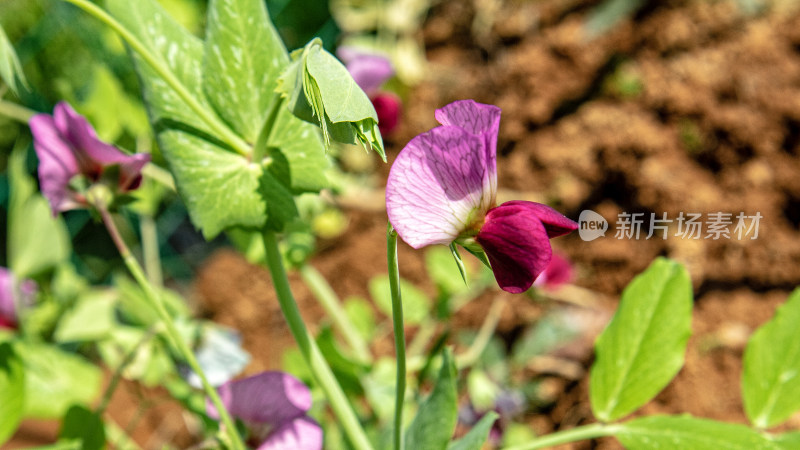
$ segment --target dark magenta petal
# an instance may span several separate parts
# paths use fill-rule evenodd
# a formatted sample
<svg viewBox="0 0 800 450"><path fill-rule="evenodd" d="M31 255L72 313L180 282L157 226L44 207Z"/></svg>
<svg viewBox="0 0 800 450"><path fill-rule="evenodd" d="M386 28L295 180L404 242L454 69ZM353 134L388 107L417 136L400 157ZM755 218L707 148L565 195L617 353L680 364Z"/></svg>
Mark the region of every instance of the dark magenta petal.
<svg viewBox="0 0 800 450"><path fill-rule="evenodd" d="M536 280L534 284L548 289L554 289L562 285L571 281L573 277L573 269L569 260L559 254L554 252L551 259L550 263L540 277Z"/></svg>
<svg viewBox="0 0 800 450"><path fill-rule="evenodd" d="M480 244L487 256L498 284L504 290L511 293L520 293L528 290L536 279L546 268L550 262L552 253L546 229L536 213L536 209L525 205L510 205L506 203L490 210L487 214L485 222L475 240Z"/></svg>
<svg viewBox="0 0 800 450"><path fill-rule="evenodd" d="M547 232L549 239L567 234L578 229L578 224L552 208L543 204L526 201L516 200L504 203L502 206L507 207L519 207L531 209L543 224Z"/></svg>
<svg viewBox="0 0 800 450"><path fill-rule="evenodd" d="M395 94L386 92L382 92L370 98L378 116L379 121L378 125L381 133L387 135L393 131L397 125L400 118L402 107L400 98Z"/></svg>
<svg viewBox="0 0 800 450"><path fill-rule="evenodd" d="M288 373L275 371L260 373L250 377L226 383L219 388L219 393L224 405L232 415L246 422L254 424L270 424L275 427L305 415L312 403L311 393L304 384ZM218 418L218 413L211 403L207 401L207 409L211 417Z"/></svg>

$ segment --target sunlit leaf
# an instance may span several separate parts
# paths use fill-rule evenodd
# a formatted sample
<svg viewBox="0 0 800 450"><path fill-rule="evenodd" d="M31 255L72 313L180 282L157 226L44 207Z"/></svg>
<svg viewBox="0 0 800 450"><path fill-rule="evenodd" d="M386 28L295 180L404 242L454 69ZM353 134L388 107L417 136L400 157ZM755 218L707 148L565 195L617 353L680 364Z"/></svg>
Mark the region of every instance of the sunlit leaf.
<svg viewBox="0 0 800 450"><path fill-rule="evenodd" d="M715 449L738 450L771 449L778 448L775 443L756 431L743 425L727 423L684 415L686 416L653 416L635 419L620 425L621 430L614 434L628 450L651 450L662 449L703 450Z"/></svg>
<svg viewBox="0 0 800 450"><path fill-rule="evenodd" d="M324 49L319 39L314 39L303 48L291 53L292 61L280 77L279 90L286 99L289 108L295 116L321 127L326 145L332 140L349 144L360 144L367 150L374 149L385 161L385 154L382 138L377 126L377 114L370 100L352 78L344 65Z"/></svg>
<svg viewBox="0 0 800 450"><path fill-rule="evenodd" d="M624 290L616 314L596 342L596 360L591 370L590 381L590 398L593 412L599 420L612 421L631 413L658 394L672 379L683 365L686 346L691 330L692 293L690 280L686 269L678 263L660 257L642 274L636 277Z"/></svg>
<svg viewBox="0 0 800 450"><path fill-rule="evenodd" d="M751 338L744 353L742 384L742 393L745 410L750 421L759 428L773 427L783 422L800 409L800 340L797 333L797 327L800 322L800 289L794 291L785 304L779 308L773 319L758 329Z"/></svg>

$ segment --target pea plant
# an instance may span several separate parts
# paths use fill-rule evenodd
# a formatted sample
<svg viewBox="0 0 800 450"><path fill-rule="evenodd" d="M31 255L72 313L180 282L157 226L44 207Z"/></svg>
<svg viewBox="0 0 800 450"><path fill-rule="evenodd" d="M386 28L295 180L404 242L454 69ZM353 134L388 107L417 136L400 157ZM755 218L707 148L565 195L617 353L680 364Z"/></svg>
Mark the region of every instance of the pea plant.
<svg viewBox="0 0 800 450"><path fill-rule="evenodd" d="M1 100L0 112L29 126L39 182L29 175L29 142L21 138L8 158L9 203L6 269L0 270L0 444L10 440L25 418L60 419L59 440L46 448L139 448L137 443L105 413L121 380L163 388L196 422L198 448L265 449L373 448L477 450L483 448L536 449L596 438L615 438L627 448L772 449L800 447L800 431L775 431L800 409L800 346L795 325L800 319L800 291L795 291L773 319L754 333L745 349L741 388L749 426L684 415L643 415L639 410L670 383L682 367L691 328L693 296L689 274L680 263L659 257L623 291L617 311L596 342L588 395L595 422L537 437L514 416L526 408L525 393L535 380L512 381L508 371L545 349L541 332L510 356L493 335L509 295L537 295L570 280L571 264L551 248L551 239L570 234L579 225L548 205L517 199L497 205L497 143L502 110L465 98L431 112L440 125L411 139L394 159L385 188L387 274L371 279L368 289L377 309L391 318L395 355L375 354L367 343L376 336L373 306L361 298L343 302L308 261L314 255L306 244L320 193L343 182L328 156L341 144L357 145L387 161L382 135L393 128L401 107L398 96L382 94L381 85L395 71L385 58L364 50L341 48L339 62L317 37L289 54L260 0L211 0L203 40L183 28L154 0L105 0L104 9L87 0L63 0L122 39L134 67L157 150L129 152L102 139L90 121L64 100L43 112L33 111L22 93L32 89L5 33L0 34L0 76L19 102ZM250 360L234 330L194 316L181 295L163 285L157 251L145 230L165 192L176 191L193 224L208 241L224 234L247 256L265 265L299 356L285 371L268 371L237 379ZM90 219L101 225L128 273L114 273L110 283L89 283L74 266L65 212L88 209ZM483 293L497 294L502 289L464 353L452 351L453 337L440 332L453 313ZM397 237L415 249L425 249L427 269L438 289L436 308L424 292L400 277ZM300 313L285 269L297 269L333 324L314 335ZM141 246L132 230L131 217L142 224ZM418 328L412 341L404 335L407 324ZM462 260L461 249L476 257ZM101 390L104 369L110 376Z"/></svg>

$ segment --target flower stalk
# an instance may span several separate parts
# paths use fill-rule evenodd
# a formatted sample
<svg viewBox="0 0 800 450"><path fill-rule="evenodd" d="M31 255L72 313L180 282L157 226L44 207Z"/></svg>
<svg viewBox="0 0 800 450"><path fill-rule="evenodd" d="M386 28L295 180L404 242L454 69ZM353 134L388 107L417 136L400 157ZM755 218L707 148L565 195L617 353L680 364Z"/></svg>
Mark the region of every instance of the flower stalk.
<svg viewBox="0 0 800 450"><path fill-rule="evenodd" d="M302 354L316 381L324 391L331 407L354 448L358 450L372 449L372 447L355 413L316 343L312 338L304 323L290 287L278 246L277 237L273 231L265 229L262 234L267 260L267 264L283 315Z"/></svg>
<svg viewBox="0 0 800 450"><path fill-rule="evenodd" d="M400 286L399 267L397 253L397 234L390 223L387 230L387 257L392 305L392 313L396 355L396 385L394 427L394 449L399 450L403 449L402 414L404 402L406 385L406 370L405 337L402 302Z"/></svg>
<svg viewBox="0 0 800 450"><path fill-rule="evenodd" d="M125 243L104 200L104 196L100 195L95 198L94 206L101 215L103 222L122 257L127 268L144 292L147 298L165 325L167 333L179 352L193 371L199 376L205 393L219 412L231 445L234 450L245 450L245 446L237 432L234 422L225 408L215 388L209 383L194 354L180 334L164 304L161 297L155 290L147 278L142 268Z"/></svg>

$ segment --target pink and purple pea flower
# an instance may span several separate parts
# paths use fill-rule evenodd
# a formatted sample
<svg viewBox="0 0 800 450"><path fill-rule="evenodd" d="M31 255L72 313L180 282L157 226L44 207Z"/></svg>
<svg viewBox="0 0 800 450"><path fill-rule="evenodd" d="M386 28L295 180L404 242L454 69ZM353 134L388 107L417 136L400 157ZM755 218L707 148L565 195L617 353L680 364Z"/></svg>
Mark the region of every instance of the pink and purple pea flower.
<svg viewBox="0 0 800 450"><path fill-rule="evenodd" d="M323 433L321 427L306 414L312 405L312 397L308 387L287 372L267 371L243 379L227 382L219 388L219 393L224 405L231 415L243 422L249 433L248 443L259 450L320 450L323 444ZM218 413L209 400L206 406L209 415L214 418L218 418Z"/></svg>
<svg viewBox="0 0 800 450"><path fill-rule="evenodd" d="M381 89L384 83L394 75L395 71L390 61L385 56L352 46L343 46L338 48L337 54L358 86L368 95L378 116L378 125L382 134L388 135L395 129L399 122L402 108L401 100L396 94Z"/></svg>
<svg viewBox="0 0 800 450"><path fill-rule="evenodd" d="M510 201L496 206L497 179L496 150L501 111L498 107L461 99L435 111L435 117L441 125L413 138L400 153L391 168L386 187L386 205L390 222L402 239L415 249L430 245L458 243L463 245L478 244L488 258L499 286L507 292L518 293L526 291L549 265L553 254L549 239L567 234L577 229L578 224L548 206L530 201Z"/></svg>
<svg viewBox="0 0 800 450"><path fill-rule="evenodd" d="M88 207L88 202L85 193L74 187L73 182L75 177L82 175L89 184L98 183L111 165L119 167L118 175L110 187L115 193L124 193L137 188L142 180L141 170L150 160L150 154L140 154L128 155L111 145L100 140L93 128L85 118L74 111L68 103L60 102L55 106L53 115L45 114L37 114L28 121L34 138L34 147L39 160L38 172L42 194L48 199L54 216L63 211Z"/></svg>

